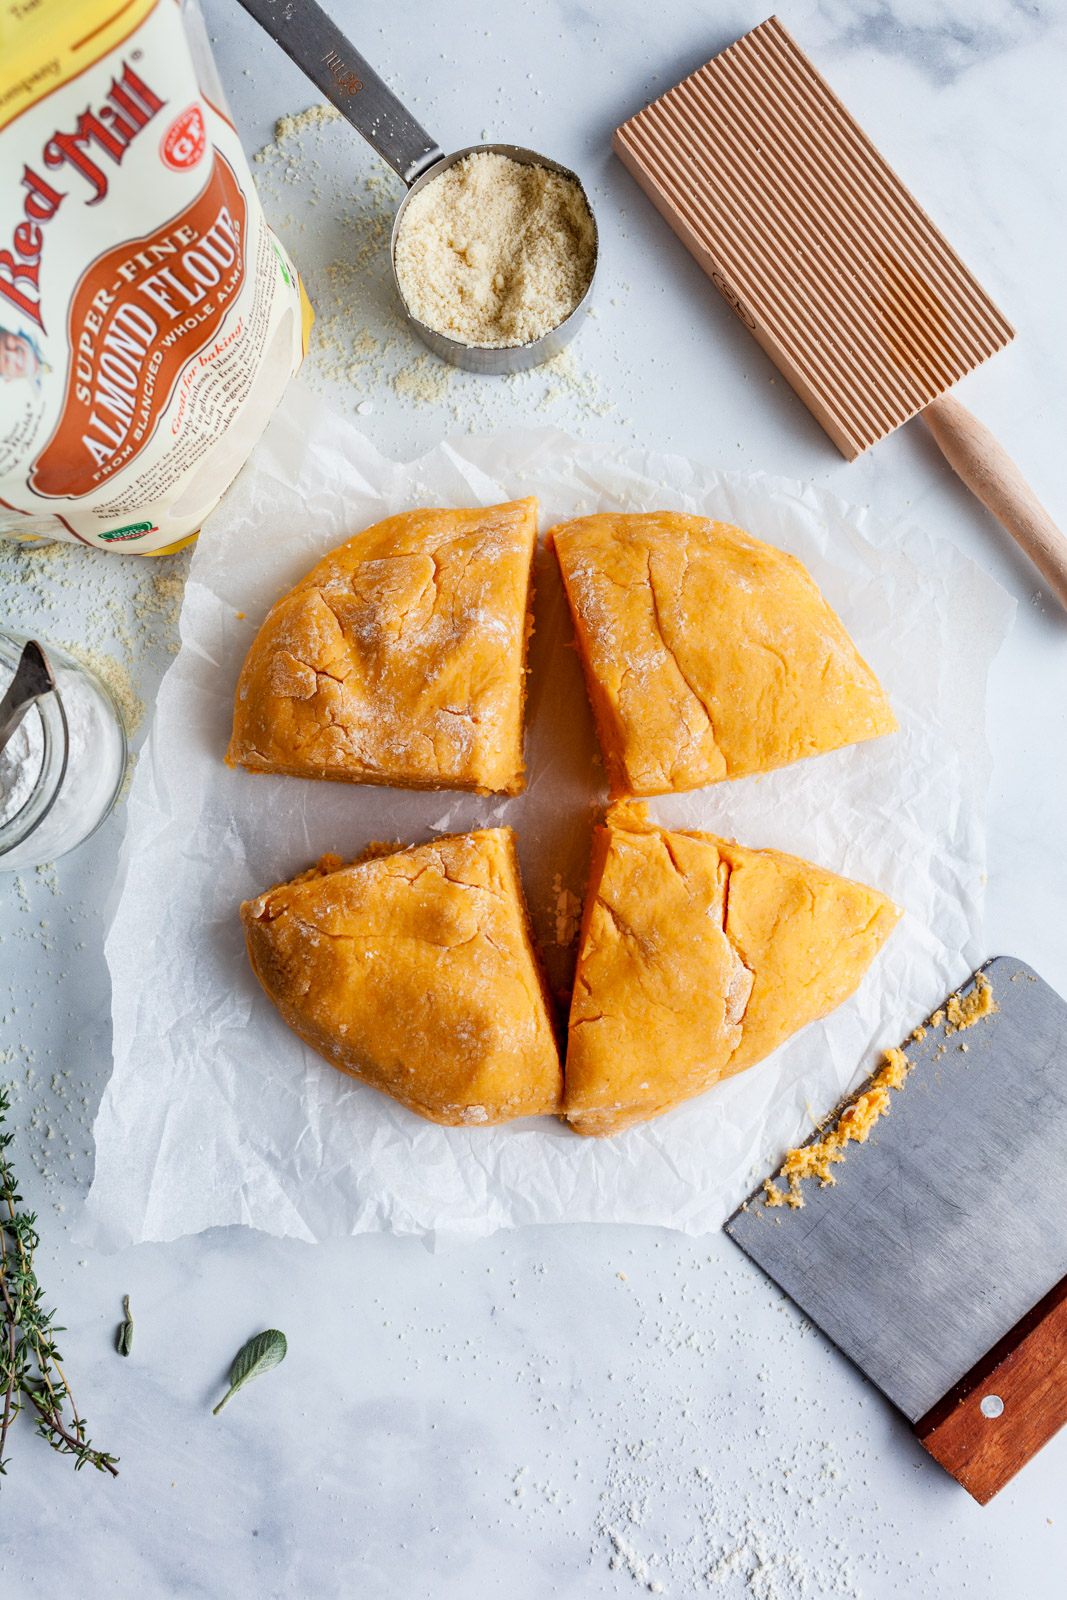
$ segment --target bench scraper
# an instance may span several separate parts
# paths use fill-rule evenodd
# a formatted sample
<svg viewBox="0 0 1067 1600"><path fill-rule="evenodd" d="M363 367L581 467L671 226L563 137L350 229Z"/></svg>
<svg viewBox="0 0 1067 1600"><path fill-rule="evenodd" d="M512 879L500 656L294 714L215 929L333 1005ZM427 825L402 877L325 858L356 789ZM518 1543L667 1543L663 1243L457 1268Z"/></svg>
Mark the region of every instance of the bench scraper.
<svg viewBox="0 0 1067 1600"><path fill-rule="evenodd" d="M802 1208L768 1207L762 1187L724 1225L727 1233L908 1418L924 1447L983 1505L1067 1422L1067 1004L1022 961L998 956L979 970L992 987L997 1012L958 1032L928 1025L924 1039L902 1046L913 1066L865 1143L850 1143L829 1187L805 1178Z"/></svg>

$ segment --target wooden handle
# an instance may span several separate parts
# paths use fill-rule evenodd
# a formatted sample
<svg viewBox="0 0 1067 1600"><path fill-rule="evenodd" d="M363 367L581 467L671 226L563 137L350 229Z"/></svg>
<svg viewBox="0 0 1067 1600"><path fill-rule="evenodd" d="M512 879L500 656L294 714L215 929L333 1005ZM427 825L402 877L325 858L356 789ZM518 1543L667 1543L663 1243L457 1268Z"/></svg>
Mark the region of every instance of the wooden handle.
<svg viewBox="0 0 1067 1600"><path fill-rule="evenodd" d="M920 413L946 459L960 478L1004 526L1041 573L1063 606L1067 609L1067 541L1014 464L989 431L966 408L948 396L940 396Z"/></svg>
<svg viewBox="0 0 1067 1600"><path fill-rule="evenodd" d="M986 1504L1067 1422L1067 1281L1066 1277L967 1374L956 1387L915 1424L914 1432L926 1449L981 1504Z"/></svg>

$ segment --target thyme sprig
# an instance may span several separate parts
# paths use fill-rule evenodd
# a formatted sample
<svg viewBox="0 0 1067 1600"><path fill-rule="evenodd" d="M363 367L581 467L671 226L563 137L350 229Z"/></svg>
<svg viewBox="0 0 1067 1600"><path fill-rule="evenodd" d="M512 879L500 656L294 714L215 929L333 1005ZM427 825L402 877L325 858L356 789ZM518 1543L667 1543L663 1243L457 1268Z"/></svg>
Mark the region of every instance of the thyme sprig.
<svg viewBox="0 0 1067 1600"><path fill-rule="evenodd" d="M53 1324L54 1311L46 1310L32 1261L39 1242L34 1214L18 1209L22 1203L7 1155L14 1136L1 1128L11 1103L7 1094L0 1088L0 1397L0 1474L6 1474L8 1459L4 1455L8 1432L16 1415L25 1407L36 1417L36 1431L56 1452L73 1457L76 1471L88 1464L117 1477L116 1457L94 1448L87 1435L86 1419L79 1415L62 1370L54 1335L66 1330Z"/></svg>

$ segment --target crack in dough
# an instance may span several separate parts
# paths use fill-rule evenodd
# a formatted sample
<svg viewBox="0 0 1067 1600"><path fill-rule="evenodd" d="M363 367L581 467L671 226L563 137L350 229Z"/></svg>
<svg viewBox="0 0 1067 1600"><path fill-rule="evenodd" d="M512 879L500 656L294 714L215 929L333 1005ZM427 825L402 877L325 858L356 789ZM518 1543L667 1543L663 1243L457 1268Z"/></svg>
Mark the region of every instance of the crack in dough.
<svg viewBox="0 0 1067 1600"><path fill-rule="evenodd" d="M551 1006L528 923L512 832L505 828L452 836L343 866L336 855L241 907L251 964L264 990L290 1028L331 1065L392 1096L420 1116L449 1125L485 1124L561 1110L562 1078Z"/></svg>
<svg viewBox="0 0 1067 1600"><path fill-rule="evenodd" d="M775 769L796 760L890 732L898 726L877 679L799 561L727 524L669 512L593 515L558 524L548 535L559 561L613 798L674 792Z"/></svg>
<svg viewBox="0 0 1067 1600"><path fill-rule="evenodd" d="M775 850L753 850L702 832L669 832L651 824L642 805L615 803L594 840L587 913L572 999L566 1068L565 1116L580 1133L605 1136L662 1113L762 1060L791 1034L849 998L898 919L901 911L877 891Z"/></svg>
<svg viewBox="0 0 1067 1600"><path fill-rule="evenodd" d="M417 511L401 514L356 535L326 557L271 610L252 645L240 676L227 761L253 771L423 789L450 788L516 794L523 788L522 738L537 502L531 498L485 509Z"/></svg>

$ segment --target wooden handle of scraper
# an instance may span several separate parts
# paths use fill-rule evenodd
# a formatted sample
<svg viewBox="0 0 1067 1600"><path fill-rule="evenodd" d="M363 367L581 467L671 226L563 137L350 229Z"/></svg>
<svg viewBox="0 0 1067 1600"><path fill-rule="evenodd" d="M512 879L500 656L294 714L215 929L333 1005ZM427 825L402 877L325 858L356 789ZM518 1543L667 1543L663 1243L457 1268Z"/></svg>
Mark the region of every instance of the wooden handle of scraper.
<svg viewBox="0 0 1067 1600"><path fill-rule="evenodd" d="M980 1504L986 1504L1067 1422L1067 1281L1066 1277L913 1427L921 1443Z"/></svg>
<svg viewBox="0 0 1067 1600"><path fill-rule="evenodd" d="M973 493L1004 526L1045 578L1063 606L1067 609L1067 541L1012 461L990 432L963 405L947 396L938 397L920 413L949 464Z"/></svg>

